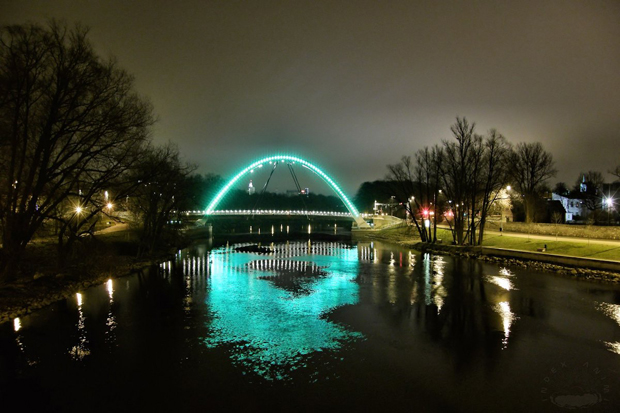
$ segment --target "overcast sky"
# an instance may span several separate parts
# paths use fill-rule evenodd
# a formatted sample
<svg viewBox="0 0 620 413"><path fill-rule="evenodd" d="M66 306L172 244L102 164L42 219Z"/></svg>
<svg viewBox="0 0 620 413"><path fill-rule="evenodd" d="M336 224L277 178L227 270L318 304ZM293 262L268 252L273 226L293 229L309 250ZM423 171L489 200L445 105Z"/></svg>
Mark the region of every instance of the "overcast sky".
<svg viewBox="0 0 620 413"><path fill-rule="evenodd" d="M620 0L420 1L254 1L56 0L52 1L0 0L0 24L42 22L53 17L91 26L91 41L102 55L116 55L120 65L135 76L137 90L152 101L159 119L153 135L156 142L175 141L186 159L199 165L199 171L229 176L259 157L281 152L298 155L322 167L352 196L362 182L384 178L387 164L451 137L449 127L458 115L476 123L479 134L496 127L511 143L540 141L555 158L559 180L572 185L582 170L599 170L610 182L613 177L605 172L620 164ZM303 186L320 187L312 182L301 181Z"/></svg>

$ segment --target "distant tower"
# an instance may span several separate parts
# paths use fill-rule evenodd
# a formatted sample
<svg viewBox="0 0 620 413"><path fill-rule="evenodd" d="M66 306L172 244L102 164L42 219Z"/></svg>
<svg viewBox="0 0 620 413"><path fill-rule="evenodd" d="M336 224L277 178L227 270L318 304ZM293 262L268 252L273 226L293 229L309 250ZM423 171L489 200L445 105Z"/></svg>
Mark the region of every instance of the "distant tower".
<svg viewBox="0 0 620 413"><path fill-rule="evenodd" d="M580 185L580 192L583 193L587 192L587 185L585 179L585 175L583 175L582 181Z"/></svg>
<svg viewBox="0 0 620 413"><path fill-rule="evenodd" d="M251 195L255 193L255 187L254 187L251 179L248 186L248 194Z"/></svg>

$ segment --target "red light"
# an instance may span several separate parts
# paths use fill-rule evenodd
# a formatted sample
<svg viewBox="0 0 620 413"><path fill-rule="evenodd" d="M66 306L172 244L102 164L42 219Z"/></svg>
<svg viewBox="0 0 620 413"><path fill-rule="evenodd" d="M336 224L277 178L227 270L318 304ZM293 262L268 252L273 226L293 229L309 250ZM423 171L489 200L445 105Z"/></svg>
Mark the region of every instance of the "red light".
<svg viewBox="0 0 620 413"><path fill-rule="evenodd" d="M422 212L425 217L427 217L429 213L428 209L423 209L423 210Z"/></svg>

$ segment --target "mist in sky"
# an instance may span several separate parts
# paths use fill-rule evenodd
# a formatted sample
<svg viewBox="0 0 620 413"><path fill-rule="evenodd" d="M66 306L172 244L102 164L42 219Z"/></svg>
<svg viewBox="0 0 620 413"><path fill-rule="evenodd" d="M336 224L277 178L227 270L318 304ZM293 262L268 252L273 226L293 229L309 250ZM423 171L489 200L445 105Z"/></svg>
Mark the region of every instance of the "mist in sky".
<svg viewBox="0 0 620 413"><path fill-rule="evenodd" d="M580 171L599 170L611 182L608 172L620 163L617 146L620 141L620 1L541 0L499 1L192 1L102 0L0 1L0 24L44 22L51 17L90 26L90 39L102 56L116 55L119 65L135 76L137 91L150 98L160 119L153 130L155 142L175 141L187 161L199 164L199 172L212 172L228 178L252 161L276 153L296 154L323 168L352 196L362 182L384 178L388 165L423 148L451 138L449 127L458 115L476 123L478 134L495 127L513 143L540 141L553 155L559 172L556 180L573 185Z"/></svg>

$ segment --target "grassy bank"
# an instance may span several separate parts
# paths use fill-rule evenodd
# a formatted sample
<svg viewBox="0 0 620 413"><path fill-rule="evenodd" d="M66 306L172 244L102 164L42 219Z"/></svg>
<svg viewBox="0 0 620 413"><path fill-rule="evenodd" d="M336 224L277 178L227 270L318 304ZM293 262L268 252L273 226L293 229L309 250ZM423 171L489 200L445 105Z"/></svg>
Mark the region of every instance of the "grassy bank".
<svg viewBox="0 0 620 413"><path fill-rule="evenodd" d="M620 226L603 226L567 224L531 223L529 224L521 222L504 222L502 225L504 232L513 232L526 234L584 238L599 239L620 240ZM499 222L489 221L486 225L486 229L492 231L498 231L500 226Z"/></svg>
<svg viewBox="0 0 620 413"><path fill-rule="evenodd" d="M611 245L588 243L586 239L584 242L569 241L557 241L551 236L547 239L538 239L532 240L525 238L512 237L508 235L499 236L497 235L490 235L485 238L483 245L485 246L534 252L545 245L547 246L546 252L556 254L567 255L577 257L603 259L620 261L620 246L616 245Z"/></svg>

